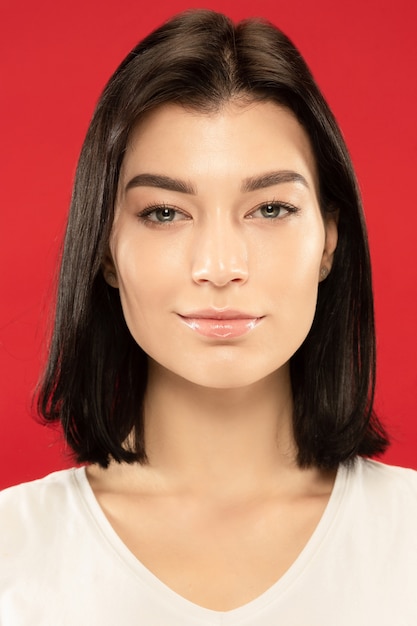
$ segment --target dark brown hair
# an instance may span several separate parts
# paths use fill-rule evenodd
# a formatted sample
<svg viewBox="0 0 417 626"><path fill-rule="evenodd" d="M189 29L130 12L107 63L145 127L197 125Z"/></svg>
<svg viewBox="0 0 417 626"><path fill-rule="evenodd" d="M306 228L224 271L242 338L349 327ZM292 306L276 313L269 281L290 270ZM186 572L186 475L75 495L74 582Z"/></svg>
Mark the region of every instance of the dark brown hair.
<svg viewBox="0 0 417 626"><path fill-rule="evenodd" d="M101 96L86 137L78 166L64 246L57 299L55 324L48 362L39 395L38 409L46 421L60 420L67 439L78 460L108 465L109 460L146 462L143 431L142 407L147 378L147 357L131 336L124 321L118 292L105 284L100 267L108 245L120 167L131 129L146 111L171 101L204 112L214 111L233 98L271 101L290 108L308 133L317 162L322 212L339 209L339 238L331 275L320 284L316 314L310 333L290 362L295 405L294 428L300 466L334 467L359 455L375 455L387 448L387 436L372 410L375 378L375 342L371 274L366 232L356 180L346 146L334 118L298 50L280 30L263 20L247 20L234 25L225 15L203 10L180 14L149 35L132 50L113 75ZM126 441L131 432L135 434L129 447Z"/></svg>

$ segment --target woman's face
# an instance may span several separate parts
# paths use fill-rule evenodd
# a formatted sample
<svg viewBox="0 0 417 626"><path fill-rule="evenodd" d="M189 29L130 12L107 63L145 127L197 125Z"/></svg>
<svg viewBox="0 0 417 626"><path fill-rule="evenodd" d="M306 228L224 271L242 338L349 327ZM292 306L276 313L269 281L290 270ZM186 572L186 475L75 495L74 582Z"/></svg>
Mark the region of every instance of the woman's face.
<svg viewBox="0 0 417 626"><path fill-rule="evenodd" d="M307 135L289 110L268 102L244 106L231 103L215 114L193 112L176 105L165 105L148 114L132 132L122 166L109 256L104 265L104 274L111 285L119 288L125 319L132 335L154 363L187 381L214 388L237 387L251 384L288 367L289 360L305 339L314 317L321 268L330 269L337 238L337 229L333 219L323 220L319 205L315 162Z"/></svg>

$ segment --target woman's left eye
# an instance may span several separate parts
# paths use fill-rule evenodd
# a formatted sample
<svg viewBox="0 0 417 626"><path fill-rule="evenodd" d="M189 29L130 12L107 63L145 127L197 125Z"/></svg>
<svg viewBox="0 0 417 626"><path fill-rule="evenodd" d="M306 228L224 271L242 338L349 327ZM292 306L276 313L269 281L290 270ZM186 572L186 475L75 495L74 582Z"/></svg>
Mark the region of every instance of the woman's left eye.
<svg viewBox="0 0 417 626"><path fill-rule="evenodd" d="M260 205L250 213L247 217L251 218L256 217L261 217L269 219L280 218L284 217L288 214L297 212L297 208L291 205L281 202L277 202L276 201L265 203Z"/></svg>

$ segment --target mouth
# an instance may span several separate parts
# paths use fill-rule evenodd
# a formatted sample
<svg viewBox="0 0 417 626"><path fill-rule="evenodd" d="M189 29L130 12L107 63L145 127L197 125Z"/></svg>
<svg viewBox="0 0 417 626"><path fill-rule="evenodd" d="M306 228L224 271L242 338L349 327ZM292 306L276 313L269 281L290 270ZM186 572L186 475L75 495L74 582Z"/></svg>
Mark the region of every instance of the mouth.
<svg viewBox="0 0 417 626"><path fill-rule="evenodd" d="M249 313L228 309L220 310L212 309L207 310L195 311L179 316L186 326L199 334L209 338L231 339L243 336L255 328L264 317Z"/></svg>

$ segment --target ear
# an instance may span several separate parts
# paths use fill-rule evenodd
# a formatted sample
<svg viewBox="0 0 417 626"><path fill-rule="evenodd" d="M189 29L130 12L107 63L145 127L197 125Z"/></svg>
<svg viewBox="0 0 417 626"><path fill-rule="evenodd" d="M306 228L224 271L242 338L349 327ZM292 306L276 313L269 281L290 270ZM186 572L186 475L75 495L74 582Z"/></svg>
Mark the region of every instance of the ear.
<svg viewBox="0 0 417 626"><path fill-rule="evenodd" d="M109 249L106 253L101 266L104 278L108 285L114 288L118 288L119 286L117 275L117 271L110 251Z"/></svg>
<svg viewBox="0 0 417 626"><path fill-rule="evenodd" d="M334 255L337 246L338 236L338 211L334 210L325 214L324 218L325 234L325 243L322 258L320 272L320 281L324 280L330 272L332 267Z"/></svg>

